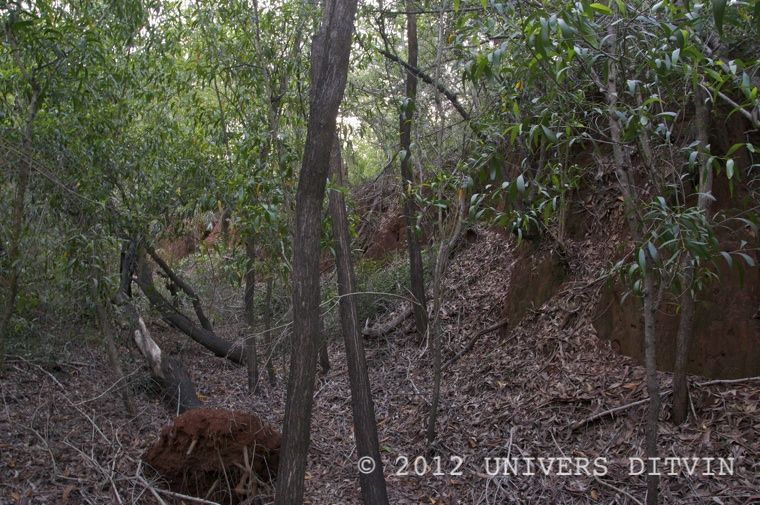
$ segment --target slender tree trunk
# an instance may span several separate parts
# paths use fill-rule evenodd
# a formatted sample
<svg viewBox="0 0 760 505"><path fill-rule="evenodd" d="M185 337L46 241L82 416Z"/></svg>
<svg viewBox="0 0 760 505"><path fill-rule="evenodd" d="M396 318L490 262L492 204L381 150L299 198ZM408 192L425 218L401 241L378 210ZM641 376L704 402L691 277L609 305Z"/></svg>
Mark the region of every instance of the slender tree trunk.
<svg viewBox="0 0 760 505"><path fill-rule="evenodd" d="M272 340L272 306L273 280L271 277L267 281L266 286L265 305L263 317L264 333L264 337L267 355L266 360L266 368L270 385L274 386L276 379L274 364L274 355L275 351Z"/></svg>
<svg viewBox="0 0 760 505"><path fill-rule="evenodd" d="M102 300L97 287L97 280L93 278L90 287L90 293L94 304L99 325L105 345L108 358L112 369L117 380L121 385L120 390L125 409L130 416L136 416L136 408L128 385L125 380L125 376L122 368L119 354L115 344L113 336L115 332L106 308Z"/></svg>
<svg viewBox="0 0 760 505"><path fill-rule="evenodd" d="M673 380L673 401L671 417L673 423L679 425L686 421L688 414L689 394L686 370L690 342L692 338L695 307L695 302L692 290L694 270L690 257L686 259L683 274L684 291L681 296L681 302L679 324L676 340L676 351Z"/></svg>
<svg viewBox="0 0 760 505"><path fill-rule="evenodd" d="M321 374L326 375L329 371L331 367L329 358L328 347L328 339L325 331L324 316L321 316L319 323L319 348L318 355Z"/></svg>
<svg viewBox="0 0 760 505"><path fill-rule="evenodd" d="M306 139L296 198L296 215L293 250L293 340L283 432L283 440L277 480L275 505L299 505L303 502L304 480L310 437L311 414L319 337L320 274L319 270L321 213L338 110L345 88L357 0L326 0L323 9L321 26L312 43L312 54L310 108Z"/></svg>
<svg viewBox="0 0 760 505"><path fill-rule="evenodd" d="M25 219L25 202L33 161L32 143L33 139L33 127L39 106L40 90L33 80L32 85L32 95L29 103L22 143L22 156L19 162L16 189L12 204L10 228L10 235L8 256L9 274L7 294L3 303L0 318L0 372L4 369L5 345L9 333L11 320L15 311L21 272L19 265L20 255L20 249Z"/></svg>
<svg viewBox="0 0 760 505"><path fill-rule="evenodd" d="M652 266L653 260L643 242L643 221L637 211L636 205L638 201L635 188L627 170L631 165L628 154L624 148L622 137L622 129L617 113L618 98L617 37L617 25L613 22L608 29L608 42L609 48L607 94L610 135L612 143L615 171L624 201L626 216L631 234L636 245L645 251L647 266L644 273L643 307L644 317L644 346L647 390L649 401L646 429L646 458L657 458L657 439L660 396L656 365L656 341L655 312L656 282ZM647 505L657 505L658 499L659 476L647 473Z"/></svg>
<svg viewBox="0 0 760 505"><path fill-rule="evenodd" d="M247 266L245 276L245 283L244 302L245 318L248 328L249 334L245 340L248 388L250 393L255 393L258 380L258 365L256 345L255 326L254 290L255 288L255 241L252 233L250 231L245 240L245 244L247 257Z"/></svg>
<svg viewBox="0 0 760 505"><path fill-rule="evenodd" d="M412 125L417 93L417 75L407 69L406 74L406 84L405 103L400 114L400 138L401 160L400 165L407 239L410 267L410 274L411 292L415 300L414 307L415 324L420 339L424 339L427 331L428 319L424 280L424 273L419 235L416 229L416 206L412 195L415 185L415 180L412 169L411 156L411 143ZM407 28L408 62L412 67L417 67L418 49L416 15L410 12L407 16ZM413 11L411 1L407 0L407 11Z"/></svg>
<svg viewBox="0 0 760 505"><path fill-rule="evenodd" d="M352 398L352 406L355 436L358 458L371 458L375 463L374 469L369 473L358 472L364 505L376 505L389 504L379 448L376 421L363 342L359 328L355 298L349 295L355 291L355 281L348 229L348 221L343 193L334 190L329 192L329 204L333 235L338 282L339 304ZM331 164L331 176L336 184L343 186L343 172L339 140L337 134L332 146Z"/></svg>
<svg viewBox="0 0 760 505"><path fill-rule="evenodd" d="M676 351L673 380L673 403L671 417L674 424L679 425L686 421L688 417L689 393L686 369L690 345L693 335L695 304L693 287L694 277L694 258L689 254L685 261L686 265L683 274L683 293L681 297L681 309L676 344ZM708 153L710 114L706 101L708 97L698 81L695 85L694 102L695 106L700 168L698 206L699 210L707 214L710 210L713 175Z"/></svg>
<svg viewBox="0 0 760 505"><path fill-rule="evenodd" d="M447 270L451 252L461 235L467 210L464 194L464 189L460 189L458 195L458 210L453 230L449 239L441 243L436 260L433 284L433 308L432 315L433 319L430 329L430 334L433 359L433 372L434 382L432 398L427 430L427 444L432 444L436 436L436 425L442 377L442 346L439 315L443 295L442 290L442 282Z"/></svg>

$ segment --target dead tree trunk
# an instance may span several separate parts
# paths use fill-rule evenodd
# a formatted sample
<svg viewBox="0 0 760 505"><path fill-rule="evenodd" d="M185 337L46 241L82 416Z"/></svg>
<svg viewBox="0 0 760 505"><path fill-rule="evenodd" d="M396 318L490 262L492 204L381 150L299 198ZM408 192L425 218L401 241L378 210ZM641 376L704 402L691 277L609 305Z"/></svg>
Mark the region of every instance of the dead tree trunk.
<svg viewBox="0 0 760 505"><path fill-rule="evenodd" d="M629 229L636 245L645 251L647 265L644 272L643 306L644 324L644 346L647 390L649 398L648 414L646 426L646 457L657 458L657 438L660 403L659 383L657 378L656 357L655 302L656 292L655 285L654 262L643 242L643 220L637 210L638 198L628 170L631 165L630 158L624 148L622 137L622 128L617 114L618 94L617 24L611 23L608 32L608 43L609 47L607 93L609 128L613 152L614 166L624 203ZM658 505L658 496L659 476L652 473L647 473L647 505Z"/></svg>
<svg viewBox="0 0 760 505"><path fill-rule="evenodd" d="M9 332L11 320L15 311L21 273L19 263L25 216L25 202L33 161L32 145L33 139L33 126L38 110L41 90L32 77L30 81L32 92L28 106L26 121L22 141L21 157L18 166L18 176L13 200L11 206L10 233L9 248L7 258L9 266L8 285L0 319L0 373L4 368L5 345Z"/></svg>
<svg viewBox="0 0 760 505"><path fill-rule="evenodd" d="M211 351L217 356L226 358L238 364L245 364L245 351L240 345L233 344L219 337L215 333L197 325L185 315L179 311L168 301L164 298L154 285L151 269L147 262L144 249L138 245L136 269L137 273L136 280L138 285L153 306L161 313L164 320L187 335L191 338Z"/></svg>
<svg viewBox="0 0 760 505"><path fill-rule="evenodd" d="M679 425L686 421L688 415L689 393L686 369L690 344L693 337L695 302L693 288L695 267L693 258L690 253L686 258L682 284L684 289L681 299L679 326L676 339L676 351L673 380L673 401L671 417L674 424ZM710 114L707 102L708 96L698 81L695 86L694 95L698 146L700 167L698 209L708 215L710 209L713 175L708 154Z"/></svg>
<svg viewBox="0 0 760 505"><path fill-rule="evenodd" d="M164 354L160 348L152 338L143 320L138 315L136 327L133 332L133 340L149 366L153 378L162 386L164 401L172 410L176 410L178 414L190 409L200 407L201 403L197 396L194 385L188 373L178 360Z"/></svg>
<svg viewBox="0 0 760 505"><path fill-rule="evenodd" d="M404 206L404 211L410 267L410 283L411 292L414 298L414 308L415 324L420 340L424 339L427 331L428 320L424 281L424 274L420 242L416 224L416 206L412 193L416 185L411 164L411 141L412 127L417 91L417 75L406 67L406 79L405 102L400 113L400 142L401 158L400 165ZM416 15L412 13L411 2L407 0L407 27L408 63L412 68L417 68L418 49Z"/></svg>
<svg viewBox="0 0 760 505"><path fill-rule="evenodd" d="M256 347L255 324L254 296L255 282L255 241L250 231L248 236L245 240L247 259L245 278L244 305L245 317L248 328L250 334L246 336L245 342L247 369L248 392L255 393L258 380L258 368Z"/></svg>
<svg viewBox="0 0 760 505"><path fill-rule="evenodd" d="M329 204L333 235L338 283L339 305L342 329L344 339L352 398L352 406L355 437L359 459L370 457L376 464L373 470L367 474L360 472L359 477L364 504L375 505L387 504L388 500L379 448L376 421L363 342L360 333L355 299L351 294L355 292L355 281L348 229L348 221L343 194L339 191L329 191ZM336 184L343 186L342 164L339 140L337 133L332 147L331 164L331 176Z"/></svg>
<svg viewBox="0 0 760 505"><path fill-rule="evenodd" d="M165 355L157 344L152 338L143 320L130 299L129 295L133 272L139 266L137 241L132 240L127 247L122 249L122 271L120 288L113 300L114 304L121 309L130 326L133 340L148 365L152 377L162 388L164 400L171 409L179 413L189 409L199 407L201 403L197 396L193 382L179 360Z"/></svg>
<svg viewBox="0 0 760 505"><path fill-rule="evenodd" d="M310 443L310 428L317 353L319 342L319 310L320 298L319 271L321 212L338 110L345 88L357 0L325 0L320 29L313 38L312 52L310 108L305 145L296 198L296 217L293 250L293 339L285 415L283 426L283 440L276 492L275 505L302 504L307 451Z"/></svg>

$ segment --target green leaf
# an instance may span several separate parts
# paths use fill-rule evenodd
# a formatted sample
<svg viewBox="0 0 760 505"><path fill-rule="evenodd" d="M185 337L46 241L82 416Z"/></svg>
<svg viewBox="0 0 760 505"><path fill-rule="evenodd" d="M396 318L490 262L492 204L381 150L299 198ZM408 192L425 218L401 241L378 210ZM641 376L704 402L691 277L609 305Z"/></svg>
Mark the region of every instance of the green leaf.
<svg viewBox="0 0 760 505"><path fill-rule="evenodd" d="M678 29L677 31L676 29L676 37L679 47L682 48L685 46L689 36L689 32L686 30L682 29Z"/></svg>
<svg viewBox="0 0 760 505"><path fill-rule="evenodd" d="M733 145L732 145L730 149L728 150L727 155L727 156L731 156L732 155L741 148L745 146L745 144L743 143L737 143Z"/></svg>
<svg viewBox="0 0 760 505"><path fill-rule="evenodd" d="M749 255L744 253L738 253L744 260L747 264L749 267L754 268L755 266L755 262L753 258Z"/></svg>
<svg viewBox="0 0 760 505"><path fill-rule="evenodd" d="M651 259L656 262L658 257L657 250L653 243L651 241L647 243L647 246Z"/></svg>
<svg viewBox="0 0 760 505"><path fill-rule="evenodd" d="M721 256L722 255L726 262L729 268L732 268L732 260L731 256L728 252L722 251L720 251Z"/></svg>
<svg viewBox="0 0 760 505"><path fill-rule="evenodd" d="M603 14L610 15L612 15L612 10L607 6L603 4L599 3L591 3L590 6L593 9Z"/></svg>
<svg viewBox="0 0 760 505"><path fill-rule="evenodd" d="M518 192L523 193L524 193L525 189L525 181L523 176L522 174L517 177L516 181L516 185Z"/></svg>
<svg viewBox="0 0 760 505"><path fill-rule="evenodd" d="M723 33L723 26L726 4L726 0L713 0L713 15L716 27L720 35L724 34Z"/></svg>
<svg viewBox="0 0 760 505"><path fill-rule="evenodd" d="M646 267L646 254L643 248L640 248L639 251L638 256L638 260L639 266L642 272L645 271Z"/></svg>
<svg viewBox="0 0 760 505"><path fill-rule="evenodd" d="M564 37L569 38L578 31L575 28L568 25L566 21L562 18L558 18L557 22Z"/></svg>
<svg viewBox="0 0 760 505"><path fill-rule="evenodd" d="M542 125L541 127L547 139L552 142L556 142L557 141L557 137L555 133L545 126Z"/></svg>
<svg viewBox="0 0 760 505"><path fill-rule="evenodd" d="M726 173L727 177L729 180L733 178L734 174L734 166L735 164L733 159L729 159L726 163Z"/></svg>
<svg viewBox="0 0 760 505"><path fill-rule="evenodd" d="M454 0L453 4L453 8L455 13L458 13L460 6L460 0Z"/></svg>
<svg viewBox="0 0 760 505"><path fill-rule="evenodd" d="M698 156L698 151L692 151L689 155L689 167L692 168L694 167Z"/></svg>

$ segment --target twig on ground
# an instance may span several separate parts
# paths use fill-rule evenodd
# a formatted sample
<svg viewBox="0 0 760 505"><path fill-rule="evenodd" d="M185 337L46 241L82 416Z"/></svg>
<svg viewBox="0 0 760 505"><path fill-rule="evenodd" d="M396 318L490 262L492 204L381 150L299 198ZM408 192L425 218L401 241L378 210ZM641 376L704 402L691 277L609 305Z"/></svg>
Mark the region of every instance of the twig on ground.
<svg viewBox="0 0 760 505"><path fill-rule="evenodd" d="M570 430L575 430L585 425L609 415L613 415L617 413L639 405L643 405L649 401L649 397L644 399L626 404L610 409L595 414L574 423L569 426ZM660 397L662 398L672 393L672 390L668 390L660 393Z"/></svg>
<svg viewBox="0 0 760 505"><path fill-rule="evenodd" d="M445 362L442 368L445 369L457 361L472 349L479 338L491 332L501 328L508 324L508 319L506 318L484 329L479 331L469 338L469 341L465 347L457 354ZM516 337L512 337L503 343L507 343Z"/></svg>
<svg viewBox="0 0 760 505"><path fill-rule="evenodd" d="M647 398L640 400L603 411L581 420L574 423L569 426L572 431L608 415L612 415L630 408L647 403L650 399ZM736 384L760 380L760 376L738 379L719 379L695 384L695 387L706 387L715 385ZM660 393L661 398L665 397L670 394L672 394L672 390L668 390Z"/></svg>
<svg viewBox="0 0 760 505"><path fill-rule="evenodd" d="M643 505L643 503L632 495L624 490L602 480L598 476L594 476L594 478L597 482L606 487L624 495L629 498L634 502L639 505Z"/></svg>
<svg viewBox="0 0 760 505"><path fill-rule="evenodd" d="M165 501L159 496L161 495L202 504L211 505L221 505L217 502L201 498L183 494L155 487L142 475L138 472L135 476L141 485L146 489L163 505L167 505Z"/></svg>

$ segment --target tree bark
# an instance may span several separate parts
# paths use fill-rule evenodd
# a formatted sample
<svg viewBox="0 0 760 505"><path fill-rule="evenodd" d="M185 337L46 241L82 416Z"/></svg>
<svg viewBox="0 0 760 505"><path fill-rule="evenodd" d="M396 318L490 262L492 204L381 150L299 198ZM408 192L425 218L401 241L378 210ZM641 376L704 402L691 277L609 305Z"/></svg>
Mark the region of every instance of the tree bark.
<svg viewBox="0 0 760 505"><path fill-rule="evenodd" d="M264 337L267 355L266 360L266 368L270 385L274 386L276 379L274 364L274 357L275 349L272 340L272 305L273 283L273 279L271 278L267 280L266 286L265 305L263 318L264 330Z"/></svg>
<svg viewBox="0 0 760 505"><path fill-rule="evenodd" d="M211 323L204 313L200 299L189 284L172 270L168 264L160 257L152 247L146 245L146 250L153 260L159 265L171 282L181 289L190 299L195 312L201 326L208 331L213 332L213 327Z"/></svg>
<svg viewBox="0 0 760 505"><path fill-rule="evenodd" d="M21 273L19 266L20 254L20 249L25 219L25 201L28 188L33 161L32 145L33 141L33 127L38 111L41 92L33 78L30 83L32 92L28 107L22 141L22 158L19 162L18 178L15 193L12 204L9 248L8 253L9 273L7 293L2 308L2 314L0 318L0 372L4 370L5 347L9 332L11 320L15 311Z"/></svg>
<svg viewBox="0 0 760 505"><path fill-rule="evenodd" d="M143 320L138 316L133 335L133 340L149 366L152 376L162 387L164 393L163 398L168 407L175 410L178 414L190 409L200 407L201 403L197 396L194 385L187 371L177 359L166 356L152 338Z"/></svg>
<svg viewBox="0 0 760 505"><path fill-rule="evenodd" d="M319 348L318 355L320 368L322 375L326 375L329 371L331 367L330 363L328 350L327 346L328 342L327 336L325 331L324 316L321 316L319 323Z"/></svg>
<svg viewBox="0 0 760 505"><path fill-rule="evenodd" d="M197 396L194 385L188 373L179 360L165 355L157 344L152 338L143 320L130 300L129 291L129 285L132 281L131 274L128 278L125 272L131 272L133 268L139 268L140 261L137 256L142 254L144 260L144 251L140 251L136 240L132 240L127 247L122 249L122 265L126 267L122 273L122 280L120 287L113 300L114 305L120 308L130 325L134 342L148 365L152 378L162 387L163 399L172 410L180 413L192 408L200 407L201 403Z"/></svg>
<svg viewBox="0 0 760 505"><path fill-rule="evenodd" d="M304 478L310 438L310 430L319 330L320 281L319 272L321 213L338 110L345 88L357 0L325 0L320 29L313 38L312 53L310 107L304 153L296 196L296 217L293 250L293 340L283 432L283 438L276 490L275 505L295 505L303 503Z"/></svg>
<svg viewBox="0 0 760 505"><path fill-rule="evenodd" d="M689 350L693 334L695 303L693 288L695 267L693 255L687 254L683 276L683 292L681 299L679 325L676 340L676 352L673 379L673 402L671 414L671 418L674 424L679 425L686 421L688 417L689 391L686 370ZM698 81L695 85L695 93L694 98L699 155L700 167L698 209L708 215L710 207L713 177L713 173L709 163L709 155L707 150L709 142L710 111L706 103L708 96L701 86Z"/></svg>
<svg viewBox="0 0 760 505"><path fill-rule="evenodd" d="M448 267L450 254L460 237L463 227L463 223L466 216L467 208L464 196L464 189L460 188L458 195L458 210L454 227L449 240L441 243L436 260L433 284L433 306L432 313L433 319L430 329L430 334L433 357L433 373L434 381L431 405L426 436L428 444L432 444L436 435L436 424L440 394L442 375L442 345L440 331L440 309L443 295L442 290L442 281Z"/></svg>
<svg viewBox="0 0 760 505"><path fill-rule="evenodd" d="M121 365L121 361L114 340L113 336L115 332L105 304L104 304L99 292L96 279L92 279L90 286L90 293L96 310L96 314L106 349L108 359L117 381L122 384L120 388L122 401L127 412L131 416L136 416L136 408L128 385L125 380L125 376Z"/></svg>
<svg viewBox="0 0 760 505"><path fill-rule="evenodd" d="M245 244L247 259L245 278L244 305L245 318L250 334L246 336L245 343L247 370L247 379L249 392L255 393L258 380L258 367L256 346L255 325L254 291L255 287L255 241L251 231L245 240Z"/></svg>
<svg viewBox="0 0 760 505"><path fill-rule="evenodd" d="M656 365L655 292L656 283L652 267L654 262L643 242L643 220L638 213L636 206L638 199L628 169L631 165L629 157L623 146L622 129L617 113L618 97L617 23L611 23L608 30L608 43L609 47L608 62L607 97L610 135L613 151L614 167L624 202L626 217L630 231L636 245L645 251L647 266L644 273L643 305L644 327L644 347L647 389L649 401L646 429L646 458L657 458L657 439L660 396ZM658 499L659 476L648 472L647 477L647 505L657 505Z"/></svg>
<svg viewBox="0 0 760 505"><path fill-rule="evenodd" d="M417 67L415 63L411 64L411 55L409 62L404 61L399 57L386 50L378 48L378 52L389 60L397 63L404 67L407 72L422 80L426 83L432 86L439 92L445 96L465 122L471 120L470 114L464 108L459 101L457 94L451 91L438 81ZM410 13L406 16L415 16L415 13Z"/></svg>
<svg viewBox="0 0 760 505"><path fill-rule="evenodd" d="M408 70L406 76L405 104L400 113L400 144L401 156L400 167L403 189L404 216L405 220L410 270L410 288L414 299L414 309L415 323L420 341L426 337L428 321L426 298L424 283L424 273L419 235L416 229L416 207L412 194L416 185L411 165L411 142L412 126L417 90L417 77L415 73ZM410 13L407 17L407 28L408 62L411 67L417 67L418 51L416 16ZM411 4L410 0L406 4Z"/></svg>
<svg viewBox="0 0 760 505"><path fill-rule="evenodd" d="M162 318L197 342L211 351L217 356L226 358L238 364L246 364L244 348L239 345L231 343L219 337L215 333L198 326L191 320L172 306L158 291L153 282L152 273L146 259L144 249L138 246L137 261L136 269L137 273L136 281L141 290L149 300L152 306L161 312Z"/></svg>
<svg viewBox="0 0 760 505"><path fill-rule="evenodd" d="M373 471L368 474L360 472L359 477L364 504L369 505L389 504L379 448L376 421L363 343L360 333L355 298L349 295L355 292L355 278L350 246L350 239L348 231L348 221L343 193L339 190L329 191L329 205L332 227L338 283L339 307L346 354L351 392L355 439L359 458L371 458L376 463ZM343 172L339 140L336 132L331 154L331 176L338 187L343 185Z"/></svg>

